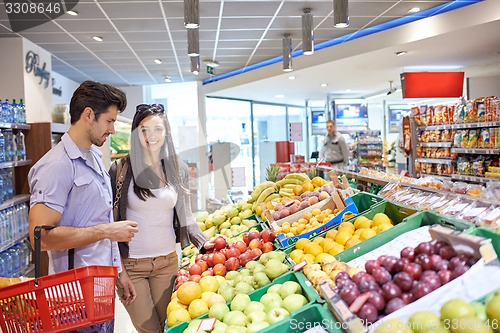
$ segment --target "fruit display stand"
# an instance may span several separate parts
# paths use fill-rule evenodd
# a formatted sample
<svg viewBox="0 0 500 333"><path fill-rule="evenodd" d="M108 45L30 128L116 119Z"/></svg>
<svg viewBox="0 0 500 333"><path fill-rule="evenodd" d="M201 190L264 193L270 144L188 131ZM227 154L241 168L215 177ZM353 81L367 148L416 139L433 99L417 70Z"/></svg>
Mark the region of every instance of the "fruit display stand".
<svg viewBox="0 0 500 333"><path fill-rule="evenodd" d="M374 206L383 201L384 201L384 198L370 193L364 192L360 192L358 193L357 193L351 197L358 210L359 214L363 214L369 210Z"/></svg>
<svg viewBox="0 0 500 333"><path fill-rule="evenodd" d="M324 303L315 290L311 287L311 283L307 279L301 272L289 272L278 277L271 283L254 291L249 294L250 300L258 302L262 296L266 294L271 287L280 284L282 284L288 281L292 281L298 283L302 289L302 295L305 296L308 302L306 306L318 303L319 302L323 305ZM166 333L182 333L188 326L189 322L183 322L166 330ZM292 317L297 313L298 313L305 307L302 307L290 313ZM204 319L209 317L208 313L195 319ZM275 324L278 328L281 321L267 327L272 329ZM231 309L231 302L227 302L227 306Z"/></svg>

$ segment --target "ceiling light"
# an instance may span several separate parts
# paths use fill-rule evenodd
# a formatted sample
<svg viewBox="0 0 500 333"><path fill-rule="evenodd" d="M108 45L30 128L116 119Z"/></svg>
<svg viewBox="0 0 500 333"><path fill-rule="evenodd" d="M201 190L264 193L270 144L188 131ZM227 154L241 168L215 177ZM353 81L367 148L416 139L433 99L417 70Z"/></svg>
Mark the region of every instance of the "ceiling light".
<svg viewBox="0 0 500 333"><path fill-rule="evenodd" d="M203 61L205 65L209 67L216 68L220 66L218 62L214 60L205 60Z"/></svg>
<svg viewBox="0 0 500 333"><path fill-rule="evenodd" d="M276 98L283 98L286 96L282 94L278 94L278 95L273 96Z"/></svg>
<svg viewBox="0 0 500 333"><path fill-rule="evenodd" d="M414 7L410 9L409 8L408 13L411 13L409 14L420 12L421 9L418 7Z"/></svg>
<svg viewBox="0 0 500 333"><path fill-rule="evenodd" d="M292 75L287 78L290 80L295 80L296 78L296 77Z"/></svg>
<svg viewBox="0 0 500 333"><path fill-rule="evenodd" d="M303 10L302 21L302 49L304 55L312 55L314 52L314 41L313 20L313 16L310 9L308 8Z"/></svg>
<svg viewBox="0 0 500 333"><path fill-rule="evenodd" d="M103 40L103 38L99 36L93 36L92 39L96 40L94 41L102 42Z"/></svg>
<svg viewBox="0 0 500 333"><path fill-rule="evenodd" d="M188 54L190 57L194 57L199 56L199 30L197 29L187 29L188 41Z"/></svg>
<svg viewBox="0 0 500 333"><path fill-rule="evenodd" d="M154 59L154 62L157 64L162 64L162 60L160 59Z"/></svg>
<svg viewBox="0 0 500 333"><path fill-rule="evenodd" d="M398 57L406 54L408 53L405 51L400 51L395 53L397 57L398 55Z"/></svg>
<svg viewBox="0 0 500 333"><path fill-rule="evenodd" d="M199 21L200 17L199 12L199 0L184 0L184 26L188 29L197 29L199 26Z"/></svg>
<svg viewBox="0 0 500 333"><path fill-rule="evenodd" d="M334 19L334 27L339 28L344 28L349 26L348 5L348 0L334 0L334 13L333 11Z"/></svg>
<svg viewBox="0 0 500 333"><path fill-rule="evenodd" d="M285 34L283 38L283 50L282 48L283 54L283 70L284 72L288 72L293 71L292 64L292 41L290 35L291 34Z"/></svg>
<svg viewBox="0 0 500 333"><path fill-rule="evenodd" d="M200 61L199 56L193 56L195 57L190 57L190 62L191 72L195 75L199 75L200 67Z"/></svg>
<svg viewBox="0 0 500 333"><path fill-rule="evenodd" d="M171 77L167 75L164 76L164 80L167 84L168 83L172 82Z"/></svg>
<svg viewBox="0 0 500 333"><path fill-rule="evenodd" d="M74 16L77 16L78 14L78 12L73 10L69 10L68 12L67 10L67 14Z"/></svg>
<svg viewBox="0 0 500 333"><path fill-rule="evenodd" d="M322 87L326 87L329 85L326 83L321 83L320 86Z"/></svg>

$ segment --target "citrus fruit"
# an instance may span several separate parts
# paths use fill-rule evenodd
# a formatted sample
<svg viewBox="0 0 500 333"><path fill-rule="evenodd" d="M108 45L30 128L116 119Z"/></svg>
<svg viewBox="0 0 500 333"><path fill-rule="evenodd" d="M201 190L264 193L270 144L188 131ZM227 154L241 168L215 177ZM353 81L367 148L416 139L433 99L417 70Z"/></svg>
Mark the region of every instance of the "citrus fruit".
<svg viewBox="0 0 500 333"><path fill-rule="evenodd" d="M338 232L338 230L334 229L330 230L326 233L326 238L330 238L330 239L334 240Z"/></svg>
<svg viewBox="0 0 500 333"><path fill-rule="evenodd" d="M219 283L215 277L216 276L205 276L200 279L199 284L202 290L202 292L210 291L215 293L217 292L219 287Z"/></svg>
<svg viewBox="0 0 500 333"><path fill-rule="evenodd" d="M321 210L318 208L314 208L312 211L312 215L315 216L319 215L320 213L321 215Z"/></svg>
<svg viewBox="0 0 500 333"><path fill-rule="evenodd" d="M313 240L313 242L317 244L320 244L320 246L323 241L325 239L322 237L318 237Z"/></svg>
<svg viewBox="0 0 500 333"><path fill-rule="evenodd" d="M336 236L334 241L344 246L347 241L351 236L353 234L344 231L340 231Z"/></svg>
<svg viewBox="0 0 500 333"><path fill-rule="evenodd" d="M194 299L190 304L188 310L189 314L191 318L195 318L200 316L208 312L208 306L206 302L201 299Z"/></svg>
<svg viewBox="0 0 500 333"><path fill-rule="evenodd" d="M201 298L202 292L202 290L199 284L195 282L191 281L187 281L181 285L177 291L177 295L178 299L182 304L189 305L193 300Z"/></svg>
<svg viewBox="0 0 500 333"><path fill-rule="evenodd" d="M364 229L362 233L360 235L360 240L362 241L370 238L376 235L376 232L374 230L370 229Z"/></svg>
<svg viewBox="0 0 500 333"><path fill-rule="evenodd" d="M370 220L364 216L360 216L356 218L354 222L354 227L357 229L359 229L361 224L363 223L367 223L365 222Z"/></svg>
<svg viewBox="0 0 500 333"><path fill-rule="evenodd" d="M182 322L186 322L191 320L191 317L187 309L179 308L178 309L172 310L169 315L168 317L168 321L167 323L169 327L171 327Z"/></svg>
<svg viewBox="0 0 500 333"><path fill-rule="evenodd" d="M168 304L166 312L168 316L173 310L180 309L187 309L187 306L180 303L176 300L173 300Z"/></svg>
<svg viewBox="0 0 500 333"><path fill-rule="evenodd" d="M314 256L311 254L305 254L302 259L303 260L304 260L309 264L311 264L315 262L315 256Z"/></svg>
<svg viewBox="0 0 500 333"><path fill-rule="evenodd" d="M393 225L391 224L383 224L377 227L377 232L376 230L377 234L378 234L387 230L393 227Z"/></svg>
<svg viewBox="0 0 500 333"><path fill-rule="evenodd" d="M356 237L351 237L345 244L345 249L347 249L360 243L362 241Z"/></svg>
<svg viewBox="0 0 500 333"><path fill-rule="evenodd" d="M303 214L305 215L302 217L308 221L310 220L313 215L312 212L307 212Z"/></svg>
<svg viewBox="0 0 500 333"><path fill-rule="evenodd" d="M388 216L386 214L382 213L376 213L372 220L372 226L378 226L382 224L386 224L386 223L390 224L392 223Z"/></svg>
<svg viewBox="0 0 500 333"><path fill-rule="evenodd" d="M339 225L338 230L340 232L346 232L350 234L351 235L355 232L355 228L353 224L349 222L344 222Z"/></svg>
<svg viewBox="0 0 500 333"><path fill-rule="evenodd" d="M340 244L336 243L335 243L331 249L327 252L331 255L336 255L341 252L344 251L344 246Z"/></svg>
<svg viewBox="0 0 500 333"><path fill-rule="evenodd" d="M310 243L306 245L304 249L304 253L309 254L310 254L315 257L316 256L323 252L323 248L318 244L314 243Z"/></svg>

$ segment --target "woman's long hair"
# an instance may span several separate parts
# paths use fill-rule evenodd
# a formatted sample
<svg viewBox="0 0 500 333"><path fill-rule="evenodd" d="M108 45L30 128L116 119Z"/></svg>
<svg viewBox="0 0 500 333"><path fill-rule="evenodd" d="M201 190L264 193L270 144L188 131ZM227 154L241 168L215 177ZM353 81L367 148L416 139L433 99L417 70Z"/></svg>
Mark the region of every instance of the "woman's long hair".
<svg viewBox="0 0 500 333"><path fill-rule="evenodd" d="M163 105L159 104L141 104L136 107L136 112L133 119L130 147L130 162L132 174L134 178L134 192L140 199L144 201L149 197L155 197L151 190L163 187L162 180L154 171L150 166L145 163L145 156L149 151L141 145L139 136L143 135L139 125L146 118L150 116L157 116L161 118L165 127L165 139L160 151L161 168L167 185L174 186L178 192L181 191L189 192L183 184L179 166L179 160L174 148L169 122L166 116Z"/></svg>

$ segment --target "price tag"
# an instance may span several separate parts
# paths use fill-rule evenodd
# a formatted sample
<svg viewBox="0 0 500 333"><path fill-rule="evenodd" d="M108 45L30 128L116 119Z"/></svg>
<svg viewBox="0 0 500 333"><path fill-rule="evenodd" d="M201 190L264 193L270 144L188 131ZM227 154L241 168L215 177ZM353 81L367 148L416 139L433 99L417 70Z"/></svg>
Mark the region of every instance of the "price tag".
<svg viewBox="0 0 500 333"><path fill-rule="evenodd" d="M366 302L369 298L370 294L369 292L364 292L366 293L361 294L357 297L356 298L350 306L349 308L351 312L356 313L360 310L360 309Z"/></svg>
<svg viewBox="0 0 500 333"><path fill-rule="evenodd" d="M296 272L300 270L306 266L307 264L306 260L302 260L304 261L298 263L292 267L292 269L295 273Z"/></svg>
<svg viewBox="0 0 500 333"><path fill-rule="evenodd" d="M216 322L216 318L206 318L201 321L199 327L198 326L198 331L212 331L214 327Z"/></svg>

